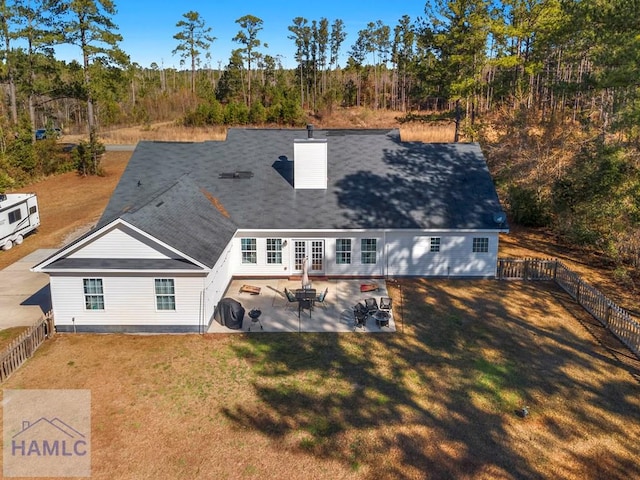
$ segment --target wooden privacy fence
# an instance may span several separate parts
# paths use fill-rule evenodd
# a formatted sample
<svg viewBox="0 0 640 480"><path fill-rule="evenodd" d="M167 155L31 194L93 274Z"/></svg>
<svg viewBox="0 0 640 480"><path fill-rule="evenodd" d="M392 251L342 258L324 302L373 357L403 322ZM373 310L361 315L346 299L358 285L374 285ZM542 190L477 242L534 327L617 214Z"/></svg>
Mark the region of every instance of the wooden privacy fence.
<svg viewBox="0 0 640 480"><path fill-rule="evenodd" d="M22 333L14 340L9 345L0 355L0 382L3 382L29 358L33 355L38 348L45 340L53 335L54 331L54 322L52 312L48 312L39 321Z"/></svg>
<svg viewBox="0 0 640 480"><path fill-rule="evenodd" d="M497 277L501 279L548 280L553 281L569 294L577 302L640 358L640 322L632 317L630 313L620 307L595 288L587 283L578 275L557 259L522 259L500 258L498 262Z"/></svg>

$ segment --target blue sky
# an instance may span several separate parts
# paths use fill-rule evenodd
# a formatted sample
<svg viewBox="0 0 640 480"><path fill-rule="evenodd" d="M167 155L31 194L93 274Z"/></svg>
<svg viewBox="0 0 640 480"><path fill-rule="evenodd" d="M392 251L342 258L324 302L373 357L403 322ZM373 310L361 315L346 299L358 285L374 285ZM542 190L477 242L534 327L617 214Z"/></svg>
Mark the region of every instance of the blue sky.
<svg viewBox="0 0 640 480"><path fill-rule="evenodd" d="M344 56L356 39L358 30L366 28L367 23L379 20L393 29L403 15L408 14L413 21L419 16L424 17L425 0L387 0L341 1L331 0L263 1L189 0L180 2L157 0L115 0L118 12L114 19L123 38L121 48L131 57L131 61L147 67L153 62L166 67L180 67L180 57L171 53L178 43L172 38L178 31L175 24L182 19L182 15L191 10L198 12L212 30L211 34L217 38L210 50L212 67L217 68L219 61L223 67L227 64L232 50L241 46L231 40L241 28L234 21L247 14L256 16L263 20L263 29L258 37L270 47L261 51L273 56L282 55L285 68L295 66L293 41L287 38L293 18L300 16L310 21L326 17L331 24L336 18L344 21L347 37L341 48L342 59L340 63L344 67ZM57 57L62 60L81 60L76 47L64 46L57 49Z"/></svg>

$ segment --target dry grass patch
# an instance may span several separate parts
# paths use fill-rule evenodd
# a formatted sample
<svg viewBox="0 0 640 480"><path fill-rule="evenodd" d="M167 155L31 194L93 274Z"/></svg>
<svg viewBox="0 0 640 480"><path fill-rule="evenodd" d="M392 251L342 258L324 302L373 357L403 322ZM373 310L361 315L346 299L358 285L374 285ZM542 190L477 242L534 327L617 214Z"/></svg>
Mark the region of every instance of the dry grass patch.
<svg viewBox="0 0 640 480"><path fill-rule="evenodd" d="M509 282L420 280L402 282L390 288L393 297L404 301L396 303L395 314L404 318L404 334L264 334L205 336L58 335L5 384L5 388L91 388L92 395L93 478L348 478L359 479L410 478L631 478L639 476L637 435L640 403L637 362L621 363L610 349L603 348L572 313L570 299L550 285ZM531 414L521 419L515 413L527 405Z"/></svg>
<svg viewBox="0 0 640 480"><path fill-rule="evenodd" d="M80 176L75 171L50 177L19 190L23 192L35 192L38 196L41 224L36 233L28 236L22 244L7 251L0 251L0 268L4 268L26 255L40 248L57 248L68 239L86 230L91 225L95 224L101 215L129 160L132 152L107 152L102 162L104 169L104 176Z"/></svg>
<svg viewBox="0 0 640 480"><path fill-rule="evenodd" d="M407 124L403 124L400 128L401 141L413 142L434 143L450 143L454 141L455 135L455 123L443 124L434 124L411 123Z"/></svg>
<svg viewBox="0 0 640 480"><path fill-rule="evenodd" d="M364 129L399 129L402 141L413 141L429 143L446 143L454 141L455 123L446 123L411 122L401 123L398 119L404 115L398 112L383 110L373 110L365 108L346 108L309 118L308 123L313 123L317 129L353 128ZM225 140L228 127L224 126L194 127L187 127L179 125L174 122L160 122L149 125L144 125L116 128L99 133L99 140L106 144L135 144L139 141L145 140L156 141L173 141L196 142L215 140L220 141ZM62 140L66 142L76 142L87 139L87 135L65 135ZM268 128L282 128L277 125L267 125L259 127ZM415 116L419 117L425 112L415 112Z"/></svg>
<svg viewBox="0 0 640 480"><path fill-rule="evenodd" d="M16 339L24 332L28 329L28 327L24 327L12 327L0 330L0 355L6 347L8 347L11 342Z"/></svg>
<svg viewBox="0 0 640 480"><path fill-rule="evenodd" d="M115 144L134 145L143 140L155 141L196 142L209 141L213 140L218 141L225 139L227 130L226 126L196 127L186 127L178 125L174 122L163 122L150 125L143 125L120 128L99 132L98 136L100 141L106 144ZM76 142L87 139L87 135L67 135L62 139L66 142Z"/></svg>

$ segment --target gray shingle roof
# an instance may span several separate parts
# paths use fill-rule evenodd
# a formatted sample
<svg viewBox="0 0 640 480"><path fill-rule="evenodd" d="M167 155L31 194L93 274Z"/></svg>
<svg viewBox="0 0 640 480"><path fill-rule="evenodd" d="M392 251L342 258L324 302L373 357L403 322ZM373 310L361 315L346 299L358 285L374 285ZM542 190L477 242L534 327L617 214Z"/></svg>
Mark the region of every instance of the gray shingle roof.
<svg viewBox="0 0 640 480"><path fill-rule="evenodd" d="M328 188L324 190L294 190L293 185L293 149L295 139L307 138L307 130L249 129L231 129L224 142L180 143L144 142L139 143L98 225L105 225L119 216L162 241L211 267L237 229L459 229L491 229L506 228L494 222L493 215L502 210L486 163L478 144L429 144L400 142L398 131L361 130L315 130L314 137L328 139ZM220 179L219 173L251 170L253 177L245 179Z"/></svg>

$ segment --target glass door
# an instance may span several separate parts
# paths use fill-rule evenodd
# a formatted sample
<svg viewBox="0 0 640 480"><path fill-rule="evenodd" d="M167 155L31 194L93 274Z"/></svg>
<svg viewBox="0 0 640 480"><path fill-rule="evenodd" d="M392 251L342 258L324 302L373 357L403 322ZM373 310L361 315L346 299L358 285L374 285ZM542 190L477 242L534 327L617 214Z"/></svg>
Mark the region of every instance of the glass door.
<svg viewBox="0 0 640 480"><path fill-rule="evenodd" d="M308 259L309 274L316 274L324 272L324 240L294 240L294 259L293 271L297 273L302 273L302 266L306 256Z"/></svg>

